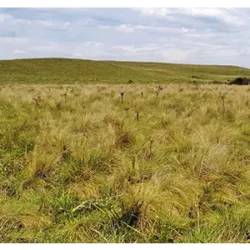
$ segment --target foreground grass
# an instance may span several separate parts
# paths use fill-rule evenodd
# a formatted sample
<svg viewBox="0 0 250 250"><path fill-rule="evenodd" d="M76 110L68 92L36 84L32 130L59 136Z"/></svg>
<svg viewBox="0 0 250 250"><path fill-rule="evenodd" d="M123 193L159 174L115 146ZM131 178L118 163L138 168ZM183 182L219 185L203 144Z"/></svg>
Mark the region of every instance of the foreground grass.
<svg viewBox="0 0 250 250"><path fill-rule="evenodd" d="M162 90L157 89L155 85L103 85L71 86L19 85L2 87L0 93L0 242L248 242L250 238L250 112L249 86L208 85L164 85Z"/></svg>
<svg viewBox="0 0 250 250"><path fill-rule="evenodd" d="M232 66L194 65L159 63L131 62L107 61L96 61L69 59L47 58L49 59L30 59L8 60L0 60L0 84L51 84L98 84L102 83L111 84L126 84L130 80L136 83L155 83L159 84L172 83L178 84L185 83L215 83L224 82L240 77L250 77L250 69Z"/></svg>

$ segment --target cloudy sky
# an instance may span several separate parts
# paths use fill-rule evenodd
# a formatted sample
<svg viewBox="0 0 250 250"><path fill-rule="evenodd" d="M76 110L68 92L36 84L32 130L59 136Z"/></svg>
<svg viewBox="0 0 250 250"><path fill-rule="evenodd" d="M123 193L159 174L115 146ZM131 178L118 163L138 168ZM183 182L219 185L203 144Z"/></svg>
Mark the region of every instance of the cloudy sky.
<svg viewBox="0 0 250 250"><path fill-rule="evenodd" d="M17 8L7 9L3 7L0 11L0 59L47 57L60 57L90 59L113 60L148 61L205 64L217 64L238 65L250 68L250 9L246 8L130 8L76 8L72 9L64 8L53 9Z"/></svg>

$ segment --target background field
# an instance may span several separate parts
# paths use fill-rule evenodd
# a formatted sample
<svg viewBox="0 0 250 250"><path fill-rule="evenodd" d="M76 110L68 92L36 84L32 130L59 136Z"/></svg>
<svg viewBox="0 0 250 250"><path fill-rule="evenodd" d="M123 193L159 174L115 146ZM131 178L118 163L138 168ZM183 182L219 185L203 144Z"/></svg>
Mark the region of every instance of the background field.
<svg viewBox="0 0 250 250"><path fill-rule="evenodd" d="M49 72L49 65L42 71L35 71L41 61L32 68L31 61L10 61L11 68L2 63L7 70L1 73L1 81L9 83L18 81L18 84L1 85L0 94L0 242L250 242L250 149L250 86L175 84L162 85L163 89L159 90L157 85L119 85L98 84L92 85L46 85L42 78L43 72ZM110 76L111 82L121 75L121 79L142 79L139 72L145 77L158 75L169 78L156 70L150 73L140 67L132 69L132 63L120 63L116 66L107 62L99 64L112 68L115 77ZM236 75L243 69L211 67L211 72L208 70L198 74L214 77L213 72L218 71L219 79L228 69ZM57 77L65 83L68 77L66 70L61 69L62 77L57 72ZM22 85L21 78L29 83L34 81L43 82L45 85ZM180 65L178 79L190 74L185 65L182 73ZM124 67L124 72L137 72L132 76L115 69ZM70 69L85 79L73 65ZM164 69L169 67L173 69L174 65L162 65ZM18 72L25 72L19 80ZM7 78L8 72L14 78ZM19 69L18 62L24 67ZM108 74L101 79L108 79ZM53 78L51 73L48 80Z"/></svg>
<svg viewBox="0 0 250 250"><path fill-rule="evenodd" d="M243 76L250 77L250 70L243 68L231 66L183 65L177 64L155 63L129 62L99 61L68 59L60 59L52 58L50 59L35 59L0 61L0 84L5 84L9 83L14 84L86 84L102 83L121 84L127 83L130 79L137 83L145 84L150 83L166 84L173 83L181 84L186 83L214 83L222 82Z"/></svg>

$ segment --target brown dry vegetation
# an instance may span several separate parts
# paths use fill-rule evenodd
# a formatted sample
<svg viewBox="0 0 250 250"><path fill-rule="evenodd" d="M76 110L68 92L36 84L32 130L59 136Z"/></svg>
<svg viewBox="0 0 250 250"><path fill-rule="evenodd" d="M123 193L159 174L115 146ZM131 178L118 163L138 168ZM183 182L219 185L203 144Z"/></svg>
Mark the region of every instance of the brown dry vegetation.
<svg viewBox="0 0 250 250"><path fill-rule="evenodd" d="M250 218L249 214L250 202L250 99L248 86L209 85L170 85L159 87L155 85L62 85L7 85L1 87L0 96L0 242L248 242L250 231ZM124 93L122 102L120 93Z"/></svg>

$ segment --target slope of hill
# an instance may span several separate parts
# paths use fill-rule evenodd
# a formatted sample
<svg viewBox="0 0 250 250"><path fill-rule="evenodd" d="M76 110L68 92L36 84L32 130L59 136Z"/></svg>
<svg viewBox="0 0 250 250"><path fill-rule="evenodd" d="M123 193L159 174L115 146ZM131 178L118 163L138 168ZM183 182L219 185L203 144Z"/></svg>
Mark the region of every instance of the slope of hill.
<svg viewBox="0 0 250 250"><path fill-rule="evenodd" d="M0 61L0 84L8 83L49 84L53 83L64 84L87 83L110 83L112 84L127 83L130 78L136 83L187 83L191 82L202 83L209 83L225 81L241 76L250 77L250 69L233 66L199 65L170 64L166 63L129 62L105 61L99 61L72 59L46 58L48 59L33 59L3 60Z"/></svg>

